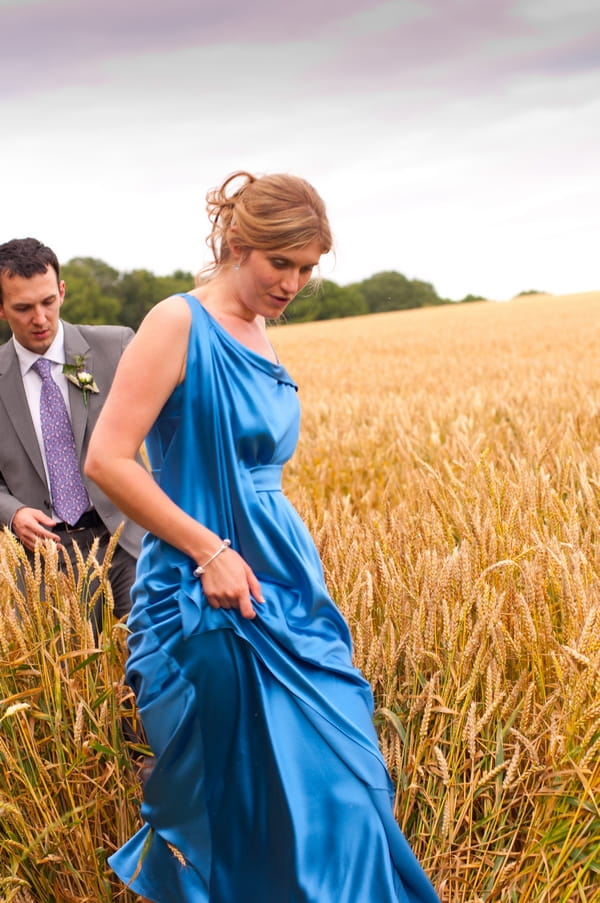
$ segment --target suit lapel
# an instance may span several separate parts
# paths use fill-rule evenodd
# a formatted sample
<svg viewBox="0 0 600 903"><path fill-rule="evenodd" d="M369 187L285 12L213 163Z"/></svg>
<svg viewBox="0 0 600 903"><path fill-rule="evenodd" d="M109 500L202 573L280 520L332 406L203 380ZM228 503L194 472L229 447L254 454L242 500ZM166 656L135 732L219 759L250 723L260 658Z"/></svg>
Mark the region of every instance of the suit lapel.
<svg viewBox="0 0 600 903"><path fill-rule="evenodd" d="M42 457L30 412L24 388L18 359L11 338L0 350L0 395L14 429L22 445L24 450L42 481L46 483L46 476Z"/></svg>
<svg viewBox="0 0 600 903"><path fill-rule="evenodd" d="M88 408L84 402L82 390L69 381L68 386L72 425L77 451L81 455L88 418ZM77 356L86 357L86 366L93 374L93 356L89 344L79 331L76 326L63 321L64 333L64 342L65 358L67 363L74 363Z"/></svg>

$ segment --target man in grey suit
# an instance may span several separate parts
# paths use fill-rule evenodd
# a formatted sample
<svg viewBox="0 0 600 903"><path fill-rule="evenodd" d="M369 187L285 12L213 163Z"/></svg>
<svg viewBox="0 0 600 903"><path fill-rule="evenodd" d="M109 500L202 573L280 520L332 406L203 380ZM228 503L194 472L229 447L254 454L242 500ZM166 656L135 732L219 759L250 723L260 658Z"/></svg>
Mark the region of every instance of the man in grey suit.
<svg viewBox="0 0 600 903"><path fill-rule="evenodd" d="M115 615L120 618L130 610L130 593L143 530L121 514L101 491L82 474L88 441L109 389L122 352L134 334L127 327L73 325L60 320L60 311L65 295L65 284L60 278L59 262L53 251L35 239L26 237L0 245L0 317L9 324L13 337L0 348L0 525L7 525L31 554L38 540L50 539L60 544L75 562L74 541L85 556L95 538L99 538L98 560L102 561L112 534L123 524L109 572ZM70 518L58 515L58 490L52 491L55 448L49 442L46 426L55 413L41 412L42 368L47 367L52 379L52 389L64 415L63 400L70 419L70 442L78 488L66 492L80 493L82 514ZM101 629L100 608L94 614L95 627ZM44 358L51 363L37 364L38 358ZM56 395L57 385L63 399Z"/></svg>

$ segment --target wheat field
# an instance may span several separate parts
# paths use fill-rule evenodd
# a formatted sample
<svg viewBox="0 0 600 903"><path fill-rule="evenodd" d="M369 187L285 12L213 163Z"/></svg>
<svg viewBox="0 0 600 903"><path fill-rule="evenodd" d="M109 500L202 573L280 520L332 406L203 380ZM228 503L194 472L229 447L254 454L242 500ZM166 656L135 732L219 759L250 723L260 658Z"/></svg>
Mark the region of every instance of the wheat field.
<svg viewBox="0 0 600 903"><path fill-rule="evenodd" d="M355 660L374 686L381 744L397 789L396 816L445 903L598 903L600 896L600 638L600 291L570 296L526 296L503 304L476 303L272 328L269 333L279 355L298 382L304 418L298 452L286 468L285 489L309 524L321 552L330 589L353 629ZM58 575L51 550L43 553L23 592L15 584L17 545L5 535L0 554L0 899L17 903L58 903L136 899L111 881L105 858L136 826L139 787L120 731L124 627L116 623L95 650L80 611L93 561L81 562L80 573Z"/></svg>

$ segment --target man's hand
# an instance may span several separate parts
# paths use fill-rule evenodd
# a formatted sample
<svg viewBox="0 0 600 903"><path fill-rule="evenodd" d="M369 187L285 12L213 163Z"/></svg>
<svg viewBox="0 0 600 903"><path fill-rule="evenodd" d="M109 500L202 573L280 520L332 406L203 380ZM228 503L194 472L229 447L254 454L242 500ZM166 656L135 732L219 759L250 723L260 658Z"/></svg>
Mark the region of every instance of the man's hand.
<svg viewBox="0 0 600 903"><path fill-rule="evenodd" d="M51 528L55 525L56 521L45 514L41 510L27 507L23 507L17 510L12 520L11 527L12 531L26 548L33 551L37 540L51 539L58 543L60 542L60 535L51 532Z"/></svg>

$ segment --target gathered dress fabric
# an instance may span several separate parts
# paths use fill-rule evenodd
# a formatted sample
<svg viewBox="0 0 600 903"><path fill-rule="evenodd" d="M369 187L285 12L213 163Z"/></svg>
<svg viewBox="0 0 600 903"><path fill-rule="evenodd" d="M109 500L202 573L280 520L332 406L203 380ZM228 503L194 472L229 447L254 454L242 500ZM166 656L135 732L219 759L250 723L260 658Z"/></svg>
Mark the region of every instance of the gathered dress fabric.
<svg viewBox="0 0 600 903"><path fill-rule="evenodd" d="M281 470L296 446L300 417L296 386L284 368L242 345L220 325L192 295L184 295L192 313L185 379L166 402L146 441L154 479L183 510L230 543L256 573L266 601L255 605L256 619L244 619L238 611L209 607L189 556L147 533L133 590L127 673L156 763L144 787L143 827L108 860L113 869L134 891L158 903L438 903L438 897L394 819L392 783L383 761L372 721L373 701L369 685L351 662L351 641L347 625L327 591L318 554L306 527L281 488Z"/></svg>

